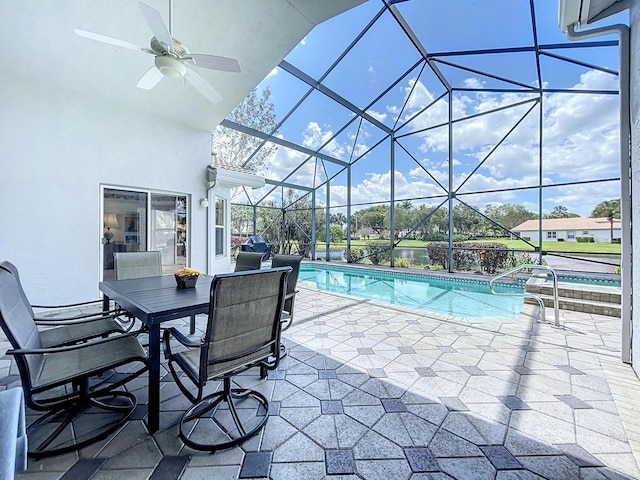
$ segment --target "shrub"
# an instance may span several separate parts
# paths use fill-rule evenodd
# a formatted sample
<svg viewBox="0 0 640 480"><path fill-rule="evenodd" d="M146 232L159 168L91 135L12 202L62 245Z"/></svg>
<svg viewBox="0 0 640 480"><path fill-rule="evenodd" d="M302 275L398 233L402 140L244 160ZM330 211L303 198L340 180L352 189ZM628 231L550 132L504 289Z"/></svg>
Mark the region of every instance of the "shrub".
<svg viewBox="0 0 640 480"><path fill-rule="evenodd" d="M453 268L457 270L467 269L471 268L474 264L479 264L481 269L489 273L494 273L503 268L508 261L509 255L512 252L507 251L507 245L496 242L478 242L466 243L454 242L452 246L456 247L453 253ZM448 267L448 243L444 242L433 242L427 245L427 251L431 264L438 265L445 269Z"/></svg>
<svg viewBox="0 0 640 480"><path fill-rule="evenodd" d="M576 241L579 243L594 243L594 238L592 237L576 237Z"/></svg>
<svg viewBox="0 0 640 480"><path fill-rule="evenodd" d="M351 260L352 262L357 263L361 262L365 255L365 253L364 249L358 247L356 248L352 247L351 250ZM345 259L347 255L346 249L344 253Z"/></svg>
<svg viewBox="0 0 640 480"><path fill-rule="evenodd" d="M611 242L613 244L620 244L621 242L621 238L613 238Z"/></svg>
<svg viewBox="0 0 640 480"><path fill-rule="evenodd" d="M557 238L557 242L564 242L564 238Z"/></svg>
<svg viewBox="0 0 640 480"><path fill-rule="evenodd" d="M379 265L390 261L390 248L388 243L383 241L373 241L367 243L366 247L368 259L375 265Z"/></svg>
<svg viewBox="0 0 640 480"><path fill-rule="evenodd" d="M394 263L395 267L405 268L409 268L413 265L412 264L410 260L406 258L401 257L397 259L396 259Z"/></svg>

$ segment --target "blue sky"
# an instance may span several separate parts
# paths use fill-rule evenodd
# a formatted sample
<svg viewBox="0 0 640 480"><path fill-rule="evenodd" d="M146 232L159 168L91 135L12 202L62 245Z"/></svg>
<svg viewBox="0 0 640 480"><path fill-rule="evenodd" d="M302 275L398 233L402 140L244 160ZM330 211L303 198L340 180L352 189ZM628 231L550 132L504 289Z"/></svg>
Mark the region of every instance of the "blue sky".
<svg viewBox="0 0 640 480"><path fill-rule="evenodd" d="M423 198L412 203L439 204L449 182L449 157L453 163L453 185L465 202L484 208L487 204L518 203L538 212L538 190L496 191L539 185L539 138L540 106L537 94L527 88L538 84L535 53L530 52L484 55L442 55L446 52L533 46L531 14L528 0L411 0L396 5L428 52L436 55L439 73L455 88L470 89L439 98L446 90L434 72L419 61L422 57L387 11L330 73L326 71L357 35L380 11L383 2L372 0L315 28L285 59L390 128L412 120L396 133L402 135L395 150L395 200ZM542 99L543 126L542 184L550 185L619 177L618 138L618 99L617 95L548 93ZM352 204L388 200L391 189L390 142L385 133L373 124L357 119L321 152L344 161L353 161L382 139L386 140L352 166ZM319 148L356 116L351 111L316 90L306 99L277 132L277 136L312 149ZM543 55L540 59L543 84L548 88L609 91L618 89L617 76ZM599 201L620 197L618 181L548 188L543 193L543 212L550 212L557 204L586 217ZM279 146L265 174L268 178L311 187L323 183L327 177L314 158L300 167L306 155ZM269 86L279 121L309 89L307 85L277 67L258 87ZM545 0L534 3L538 40L541 45L570 43L557 26L557 1ZM552 53L618 71L617 47L550 49ZM331 180L331 205L346 204L346 172ZM450 100L454 119L453 150L450 155L448 126L423 130L447 122ZM326 173L331 177L342 168L325 162ZM379 101L371 103L399 77L400 81ZM623 14L603 24L628 23ZM517 92L494 92L487 89L509 87ZM254 200L267 193L269 188L251 193ZM318 190L318 200L324 201L326 188ZM492 114L477 116L481 112L499 109ZM278 199L278 192L270 192L268 198ZM614 35L596 40L617 40Z"/></svg>

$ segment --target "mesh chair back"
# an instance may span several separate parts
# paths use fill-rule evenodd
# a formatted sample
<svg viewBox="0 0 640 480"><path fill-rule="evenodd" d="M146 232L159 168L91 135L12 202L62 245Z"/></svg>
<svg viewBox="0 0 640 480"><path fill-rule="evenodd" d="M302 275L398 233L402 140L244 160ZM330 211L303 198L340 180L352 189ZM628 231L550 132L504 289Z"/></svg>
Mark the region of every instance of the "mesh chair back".
<svg viewBox="0 0 640 480"><path fill-rule="evenodd" d="M280 319L286 285L286 278L291 269L285 266L284 268L224 274L215 276L211 286L211 298L208 324L205 339L208 343L207 366L207 378L221 377L246 368L270 357L277 357L280 343Z"/></svg>
<svg viewBox="0 0 640 480"><path fill-rule="evenodd" d="M114 259L115 279L118 280L147 277L158 276L162 276L162 261L161 252L157 251L150 251L146 252L117 252L113 253Z"/></svg>
<svg viewBox="0 0 640 480"><path fill-rule="evenodd" d="M22 286L18 270L15 265L8 261L0 261L0 267L1 267L9 271L16 278L21 297L32 318L35 318L35 314L28 298Z"/></svg>
<svg viewBox="0 0 640 480"><path fill-rule="evenodd" d="M35 322L21 295L21 290L17 278L8 270L3 267L0 270L0 325L13 349L35 349L42 348L39 332ZM42 363L42 355L26 355L15 357L24 383L26 378L33 383ZM28 392L31 388L25 388ZM25 358L24 362L19 360Z"/></svg>
<svg viewBox="0 0 640 480"><path fill-rule="evenodd" d="M301 262L303 257L301 255L297 255L275 254L272 259L272 268L287 266L293 267L287 278L287 285L286 294L288 295L295 292L299 275ZM293 299L291 297L286 299L284 307L284 311L290 312Z"/></svg>
<svg viewBox="0 0 640 480"><path fill-rule="evenodd" d="M259 252L239 252L236 258L236 262L234 271L238 272L250 270L259 270L261 267L263 254Z"/></svg>

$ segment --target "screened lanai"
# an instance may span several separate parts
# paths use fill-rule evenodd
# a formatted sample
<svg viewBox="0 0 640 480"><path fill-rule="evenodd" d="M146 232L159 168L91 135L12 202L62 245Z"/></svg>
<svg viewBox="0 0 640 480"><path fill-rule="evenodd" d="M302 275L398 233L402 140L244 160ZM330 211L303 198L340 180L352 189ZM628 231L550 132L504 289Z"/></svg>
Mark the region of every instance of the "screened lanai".
<svg viewBox="0 0 640 480"><path fill-rule="evenodd" d="M283 251L300 251L313 258L365 261L373 239L389 251L401 250L409 240L438 241L445 250L444 267L456 271L457 241L510 239L508 249L526 254L525 261L541 262L547 253L538 240L512 230L527 219L591 217L600 203L623 198L622 209L628 208L628 192L621 192L619 68L618 36L614 33L570 41L558 26L558 2L526 0L385 1L373 0L316 27L259 85L242 106L231 113L214 133L212 148L217 157L266 176L265 188L238 190L233 200L232 235L265 235ZM623 235L612 223L621 216L618 211L610 213L612 243ZM599 27L627 21L626 12L598 23ZM555 240L538 222L539 240ZM422 259L412 259L402 266L424 268ZM619 245L611 255L613 264L621 265ZM389 262L392 267L399 257L390 254ZM351 257L358 247L366 252ZM574 231L575 238L588 232Z"/></svg>

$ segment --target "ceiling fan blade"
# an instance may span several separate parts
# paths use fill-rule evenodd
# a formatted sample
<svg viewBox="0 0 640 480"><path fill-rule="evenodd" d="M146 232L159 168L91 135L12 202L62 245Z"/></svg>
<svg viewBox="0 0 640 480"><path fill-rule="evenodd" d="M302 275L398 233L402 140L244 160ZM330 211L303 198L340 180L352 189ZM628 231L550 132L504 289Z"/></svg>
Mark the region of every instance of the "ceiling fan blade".
<svg viewBox="0 0 640 480"><path fill-rule="evenodd" d="M159 11L141 2L139 2L140 8L153 34L157 40L170 48L174 47L171 35Z"/></svg>
<svg viewBox="0 0 640 480"><path fill-rule="evenodd" d="M149 90L158 84L163 77L163 75L154 65L141 77L136 86L142 89Z"/></svg>
<svg viewBox="0 0 640 480"><path fill-rule="evenodd" d="M209 69L231 72L240 72L241 68L237 60L235 59L219 56L204 54L191 54L188 56L192 58L197 66Z"/></svg>
<svg viewBox="0 0 640 480"><path fill-rule="evenodd" d="M147 48L125 41L112 37L107 36L100 34L79 29L74 29L74 31L78 36L108 44L133 50L140 51L147 53L154 54L154 52Z"/></svg>
<svg viewBox="0 0 640 480"><path fill-rule="evenodd" d="M195 72L188 67L186 72L185 77L194 87L197 90L211 102L213 103L217 103L222 100L222 96L218 93L216 89L208 83L205 79Z"/></svg>

